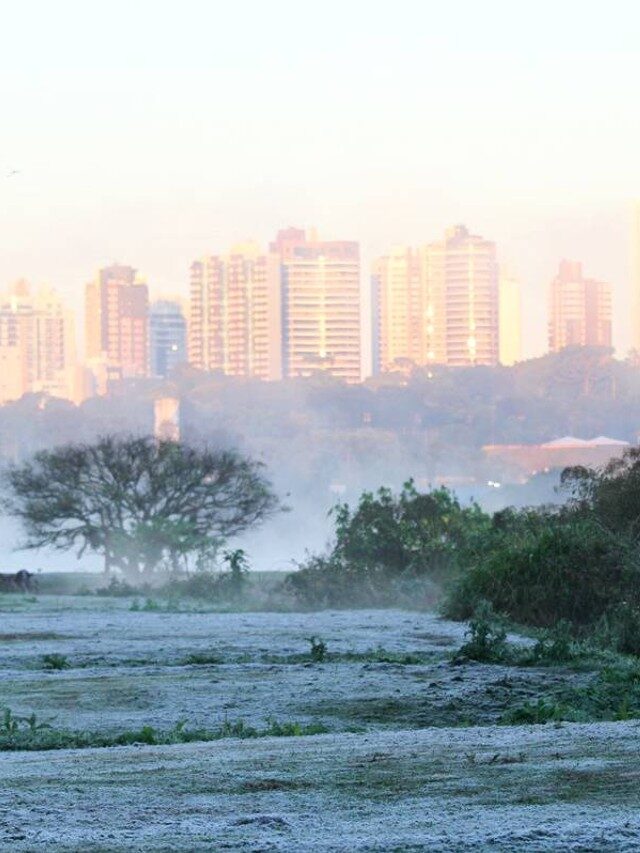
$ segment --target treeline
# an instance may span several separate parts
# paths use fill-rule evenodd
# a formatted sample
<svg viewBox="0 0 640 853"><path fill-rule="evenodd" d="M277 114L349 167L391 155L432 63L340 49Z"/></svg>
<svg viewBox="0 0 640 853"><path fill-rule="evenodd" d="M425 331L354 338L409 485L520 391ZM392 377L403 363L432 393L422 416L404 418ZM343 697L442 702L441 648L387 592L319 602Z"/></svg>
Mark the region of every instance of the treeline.
<svg viewBox="0 0 640 853"><path fill-rule="evenodd" d="M34 394L0 407L0 454L21 454L73 440L93 440L97 434L149 432L153 424L153 400L160 395L175 395L181 399L184 436L189 441L215 436L237 447L243 440L294 441L300 435L367 429L402 434L429 433L429 447L433 452L451 446L476 448L487 443L539 442L566 433L596 434L612 433L632 441L638 431L638 406L640 402L640 370L636 359L616 360L609 349L581 347L523 362L512 367L424 368L393 372L371 378L361 385L349 386L325 374L275 383L239 379L183 368L169 380L131 380L115 384L109 396L89 399L79 406Z"/></svg>
<svg viewBox="0 0 640 853"><path fill-rule="evenodd" d="M363 495L355 509L342 504L335 511L335 541L327 553L310 557L286 582L289 592L304 607L384 606L392 604L432 605L440 589L443 614L456 619L468 619L485 604L514 622L537 627L552 627L565 620L577 635L595 633L619 651L640 654L640 449L634 448L599 471L575 467L562 473L563 504L486 513L476 505L462 506L448 490L440 489L421 495L409 481L397 496L386 489Z"/></svg>

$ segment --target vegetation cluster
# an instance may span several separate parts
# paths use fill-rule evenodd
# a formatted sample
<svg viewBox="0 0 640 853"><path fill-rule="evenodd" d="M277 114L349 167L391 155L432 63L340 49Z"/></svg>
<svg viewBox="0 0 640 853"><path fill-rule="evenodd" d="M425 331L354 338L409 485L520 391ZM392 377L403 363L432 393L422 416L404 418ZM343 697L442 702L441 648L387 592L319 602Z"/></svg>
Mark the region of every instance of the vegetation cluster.
<svg viewBox="0 0 640 853"><path fill-rule="evenodd" d="M343 504L335 509L335 540L326 553L312 556L286 579L286 587L302 607L375 606L410 603L414 606L430 607L441 588L443 614L458 620L472 619L485 602L513 623L538 628L561 628L565 636L593 637L603 646L640 656L640 449L632 448L599 471L582 468L565 469L560 480L565 502L536 508L509 508L489 515L474 504L464 506L444 487L422 494L408 481L398 495L387 489L363 494L355 509ZM480 646L495 638L476 636ZM559 653L558 637L549 653Z"/></svg>
<svg viewBox="0 0 640 853"><path fill-rule="evenodd" d="M321 723L302 724L294 721L281 722L270 718L263 728L247 725L242 719L234 722L226 720L215 728L188 727L187 721L179 721L172 729L161 731L150 725L144 725L140 728L114 733L91 731L79 731L55 728L50 723L40 722L35 714L25 717L18 716L5 707L0 723L0 751L76 749L133 745L162 745L195 742L208 742L228 738L251 739L267 737L286 737L309 736L326 733L328 729Z"/></svg>

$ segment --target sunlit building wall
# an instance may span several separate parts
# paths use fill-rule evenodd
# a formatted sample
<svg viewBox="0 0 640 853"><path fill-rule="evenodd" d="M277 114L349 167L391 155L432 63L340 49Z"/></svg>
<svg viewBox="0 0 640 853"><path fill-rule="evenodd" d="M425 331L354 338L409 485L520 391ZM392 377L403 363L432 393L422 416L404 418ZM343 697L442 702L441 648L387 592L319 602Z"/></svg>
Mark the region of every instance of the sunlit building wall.
<svg viewBox="0 0 640 853"><path fill-rule="evenodd" d="M376 365L379 370L386 371L398 366L406 360L420 365L426 360L425 341L426 307L423 303L419 259L416 251L410 247L396 247L387 255L374 261L372 269L372 287L376 312L377 344Z"/></svg>
<svg viewBox="0 0 640 853"><path fill-rule="evenodd" d="M551 283L549 295L549 350L558 351L568 346L611 346L612 338L612 296L610 284L584 278L581 263L564 260L560 264L558 274Z"/></svg>
<svg viewBox="0 0 640 853"><path fill-rule="evenodd" d="M26 282L20 281L0 298L0 402L17 399L27 392L44 393L76 401L77 372L74 317L52 288L40 288L34 295Z"/></svg>
<svg viewBox="0 0 640 853"><path fill-rule="evenodd" d="M86 285L85 315L86 351L87 361L94 362L104 361L110 370L118 370L124 378L146 377L149 371L149 347L148 336L149 314L149 301L147 284L137 279L135 269L129 266L113 265L101 270L95 280Z"/></svg>
<svg viewBox="0 0 640 853"><path fill-rule="evenodd" d="M281 297L278 259L261 252L256 244L249 243L233 247L228 254L221 256L209 256L195 262L191 265L188 343L189 362L197 368L212 371L219 370L230 376L253 377L269 380L279 379L282 375L281 346Z"/></svg>
<svg viewBox="0 0 640 853"><path fill-rule="evenodd" d="M495 244L479 236L471 234L464 225L451 227L446 233L444 240L432 243L424 248L424 261L435 308L434 327L444 333L444 354L446 363L451 366L496 365L499 358L499 302L498 269ZM441 319L444 312L444 322L438 322L438 312Z"/></svg>
<svg viewBox="0 0 640 853"><path fill-rule="evenodd" d="M417 249L401 248L374 262L372 279L376 308L377 346L379 370L387 370L405 360L423 366L436 363L456 366L497 364L499 357L499 291L495 244L471 233L463 226L457 226L446 233L444 240L421 246Z"/></svg>
<svg viewBox="0 0 640 853"><path fill-rule="evenodd" d="M521 289L519 280L506 268L501 268L499 275L499 360L502 365L511 366L522 359L522 320Z"/></svg>
<svg viewBox="0 0 640 853"><path fill-rule="evenodd" d="M283 317L282 339L283 355L283 374L288 377L304 377L323 371L350 383L361 381L361 323L360 260L358 243L350 241L320 241L313 232L307 235L299 229L288 229L280 232L270 248L272 254L279 256L281 267Z"/></svg>
<svg viewBox="0 0 640 853"><path fill-rule="evenodd" d="M0 302L0 403L18 399L30 390L33 376L33 334L34 330L32 306L29 301L26 283L21 282L17 287L2 295Z"/></svg>
<svg viewBox="0 0 640 853"><path fill-rule="evenodd" d="M50 288L41 288L34 299L33 368L33 390L78 401L77 387L77 362L75 316L66 307L55 291Z"/></svg>

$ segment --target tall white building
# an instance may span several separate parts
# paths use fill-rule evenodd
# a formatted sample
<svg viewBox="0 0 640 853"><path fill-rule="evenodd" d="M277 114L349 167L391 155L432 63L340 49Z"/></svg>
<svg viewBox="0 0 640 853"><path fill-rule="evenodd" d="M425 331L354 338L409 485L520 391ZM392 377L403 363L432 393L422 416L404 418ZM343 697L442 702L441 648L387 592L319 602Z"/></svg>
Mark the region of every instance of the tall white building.
<svg viewBox="0 0 640 853"><path fill-rule="evenodd" d="M29 392L41 392L60 397L75 400L77 371L74 317L53 289L42 287L33 295L27 282L21 281L0 296L0 402L16 399Z"/></svg>
<svg viewBox="0 0 640 853"><path fill-rule="evenodd" d="M403 247L376 261L373 267L373 286L376 299L378 368L384 371L406 359L418 365L441 364L456 366L497 364L499 359L499 286L495 244L470 233L463 225L447 230L444 239L414 249Z"/></svg>
<svg viewBox="0 0 640 853"><path fill-rule="evenodd" d="M349 383L357 383L362 379L361 335L360 257L358 243L350 241L320 241L314 233L308 235L300 229L291 228L279 232L271 247L271 253L279 258L281 271L283 317L282 336L283 358L283 374L287 377L307 376L324 371Z"/></svg>
<svg viewBox="0 0 640 853"><path fill-rule="evenodd" d="M278 259L265 254L253 243L234 246L227 255L206 256L191 265L188 341L189 362L197 368L210 371L219 370L228 375L260 378L268 380L279 379L282 375L281 322L281 285Z"/></svg>

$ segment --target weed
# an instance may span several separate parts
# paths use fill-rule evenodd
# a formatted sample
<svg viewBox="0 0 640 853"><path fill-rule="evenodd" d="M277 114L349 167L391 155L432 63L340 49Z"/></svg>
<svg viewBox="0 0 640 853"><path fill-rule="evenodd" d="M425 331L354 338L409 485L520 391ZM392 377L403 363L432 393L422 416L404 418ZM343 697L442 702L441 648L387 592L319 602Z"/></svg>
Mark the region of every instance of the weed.
<svg viewBox="0 0 640 853"><path fill-rule="evenodd" d="M468 640L458 651L455 660L472 660L485 663L501 663L510 659L510 652L506 639L506 631L502 622L488 602L484 601L478 604L473 616L469 621L469 627L466 633Z"/></svg>
<svg viewBox="0 0 640 853"><path fill-rule="evenodd" d="M624 601L609 609L601 618L596 628L594 636L597 643L605 647L614 649L620 653L640 656L640 607Z"/></svg>
<svg viewBox="0 0 640 853"><path fill-rule="evenodd" d="M196 652L187 656L184 660L184 665L195 665L199 666L212 665L218 665L224 663L224 660L218 655L208 652Z"/></svg>
<svg viewBox="0 0 640 853"><path fill-rule="evenodd" d="M5 708L2 717L2 723L0 726L0 738L13 737L20 732L26 731L31 736L46 729L51 729L51 724L39 722L37 716L33 713L27 717L21 717L14 714L9 708Z"/></svg>
<svg viewBox="0 0 640 853"><path fill-rule="evenodd" d="M310 651L311 660L316 663L321 663L325 661L327 653L327 645L320 639L312 635L308 640L311 646Z"/></svg>
<svg viewBox="0 0 640 853"><path fill-rule="evenodd" d="M274 719L269 720L266 727L260 728L248 725L242 720L231 722L226 719L220 727L212 729L189 729L184 721L180 721L169 731L159 731L149 724L135 730L127 730L118 734L54 729L48 724L38 723L35 715L25 718L15 716L10 710L6 708L0 729L0 751L23 750L53 750L58 749L124 746L133 744L160 745L194 742L208 742L228 738L250 739L268 737L303 737L326 733L330 730L320 723L280 722Z"/></svg>
<svg viewBox="0 0 640 853"><path fill-rule="evenodd" d="M3 734L13 735L18 731L20 718L15 717L10 709L5 708L3 714L2 730Z"/></svg>
<svg viewBox="0 0 640 853"><path fill-rule="evenodd" d="M53 670L58 671L70 668L70 663L65 655L58 653L43 654L42 660L43 668L47 670Z"/></svg>
<svg viewBox="0 0 640 853"><path fill-rule="evenodd" d="M571 624L566 620L561 620L554 628L545 632L535 645L532 651L533 662L539 662L560 663L574 660L578 656L579 651L573 641Z"/></svg>
<svg viewBox="0 0 640 853"><path fill-rule="evenodd" d="M573 709L568 709L557 703L540 698L535 702L528 702L523 705L507 711L502 715L500 722L509 725L544 724L552 721L571 720L576 721L576 715Z"/></svg>

